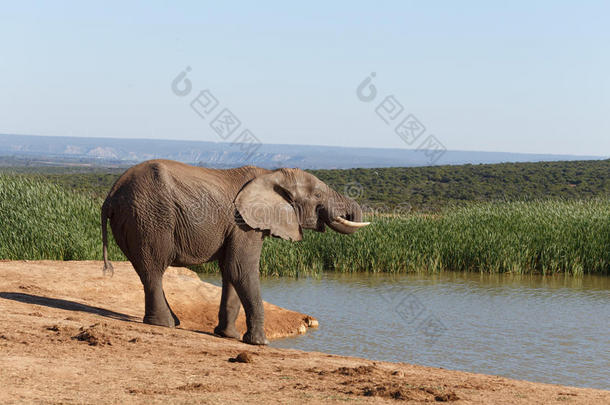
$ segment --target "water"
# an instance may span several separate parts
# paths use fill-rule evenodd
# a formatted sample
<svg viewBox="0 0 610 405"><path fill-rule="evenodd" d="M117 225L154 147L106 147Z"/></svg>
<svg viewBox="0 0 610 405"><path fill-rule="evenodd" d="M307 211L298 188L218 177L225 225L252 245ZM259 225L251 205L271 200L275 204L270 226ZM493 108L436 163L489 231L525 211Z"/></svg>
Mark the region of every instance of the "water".
<svg viewBox="0 0 610 405"><path fill-rule="evenodd" d="M263 299L274 304L319 318L320 328L305 335L271 342L273 347L290 348L361 357L377 360L403 362L496 375L541 382L606 389L610 389L610 277L588 276L580 278L557 276L482 275L478 274L404 275L346 274L326 273L319 278L281 279L268 278L262 280ZM204 280L220 285L219 276L203 276Z"/></svg>

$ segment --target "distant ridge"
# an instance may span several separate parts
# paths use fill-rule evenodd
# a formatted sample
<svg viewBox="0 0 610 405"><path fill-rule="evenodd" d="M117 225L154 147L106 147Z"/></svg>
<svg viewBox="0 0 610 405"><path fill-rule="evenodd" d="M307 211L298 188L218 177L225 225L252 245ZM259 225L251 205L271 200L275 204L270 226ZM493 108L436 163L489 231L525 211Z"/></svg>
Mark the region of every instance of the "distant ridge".
<svg viewBox="0 0 610 405"><path fill-rule="evenodd" d="M208 167L227 168L251 164L267 168L286 167L297 167L305 169L336 169L390 167L401 167L490 163L583 160L596 160L608 158L608 156L588 156L469 151L446 151L437 161L432 161L424 151L408 149L387 149L297 145L263 144L250 155L240 144L222 143L199 141L144 139L96 138L0 134L0 156L9 156L21 158L45 158L101 164L114 164L125 165L156 158L170 159Z"/></svg>

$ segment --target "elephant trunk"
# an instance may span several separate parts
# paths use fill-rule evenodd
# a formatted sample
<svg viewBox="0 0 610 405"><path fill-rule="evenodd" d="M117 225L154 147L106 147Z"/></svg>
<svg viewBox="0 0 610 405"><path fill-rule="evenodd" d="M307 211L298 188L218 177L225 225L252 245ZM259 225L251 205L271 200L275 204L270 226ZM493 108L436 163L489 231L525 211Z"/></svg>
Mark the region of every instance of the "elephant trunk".
<svg viewBox="0 0 610 405"><path fill-rule="evenodd" d="M333 197L327 211L328 214L326 220L328 226L335 231L344 234L352 234L361 228L370 224L369 222L362 222L362 210L358 204L352 199L333 192Z"/></svg>

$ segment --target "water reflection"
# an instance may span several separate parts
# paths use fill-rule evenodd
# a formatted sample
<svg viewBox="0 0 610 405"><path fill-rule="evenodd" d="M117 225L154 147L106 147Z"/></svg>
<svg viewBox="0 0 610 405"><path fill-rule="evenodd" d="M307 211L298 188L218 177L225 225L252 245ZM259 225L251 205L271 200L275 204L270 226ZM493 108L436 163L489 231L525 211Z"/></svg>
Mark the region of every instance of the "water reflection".
<svg viewBox="0 0 610 405"><path fill-rule="evenodd" d="M264 299L278 305L313 315L319 319L321 328L304 336L272 342L273 346L317 351L391 361L405 362L498 375L543 382L610 389L610 309L610 278L599 276L568 277L561 275L548 276L532 275L460 273L393 275L387 274L346 274L326 273L318 278L284 279L267 278L262 281ZM432 318L436 319L446 328L434 339L430 339L421 323ZM206 281L221 283L218 277L205 277Z"/></svg>

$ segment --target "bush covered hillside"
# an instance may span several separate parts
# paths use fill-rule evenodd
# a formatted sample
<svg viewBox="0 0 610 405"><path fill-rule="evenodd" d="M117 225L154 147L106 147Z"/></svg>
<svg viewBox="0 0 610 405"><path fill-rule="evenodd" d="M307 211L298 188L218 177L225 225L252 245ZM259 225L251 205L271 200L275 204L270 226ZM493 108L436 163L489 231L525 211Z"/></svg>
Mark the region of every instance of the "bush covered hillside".
<svg viewBox="0 0 610 405"><path fill-rule="evenodd" d="M517 163L400 168L334 170L315 170L311 172L340 192L348 194L360 202L378 211L393 211L398 204L410 206L417 211L436 211L444 206L465 205L471 202L500 201L530 201L544 199L586 199L598 196L610 196L610 160L597 161L546 162L534 163ZM60 185L64 188L88 194L95 197L104 197L123 169L109 169L105 171L85 167L86 172L76 173L74 168L56 168L38 168L39 172L30 167L27 176L40 177Z"/></svg>
<svg viewBox="0 0 610 405"><path fill-rule="evenodd" d="M407 203L417 210L436 210L444 206L464 205L470 202L499 201L530 201L544 199L586 199L598 196L610 196L610 160L594 161L516 163L398 168L334 170L324 170L312 171L316 176L332 185L339 191L345 191L357 197L359 201L373 206L384 205L391 207L401 203Z"/></svg>

